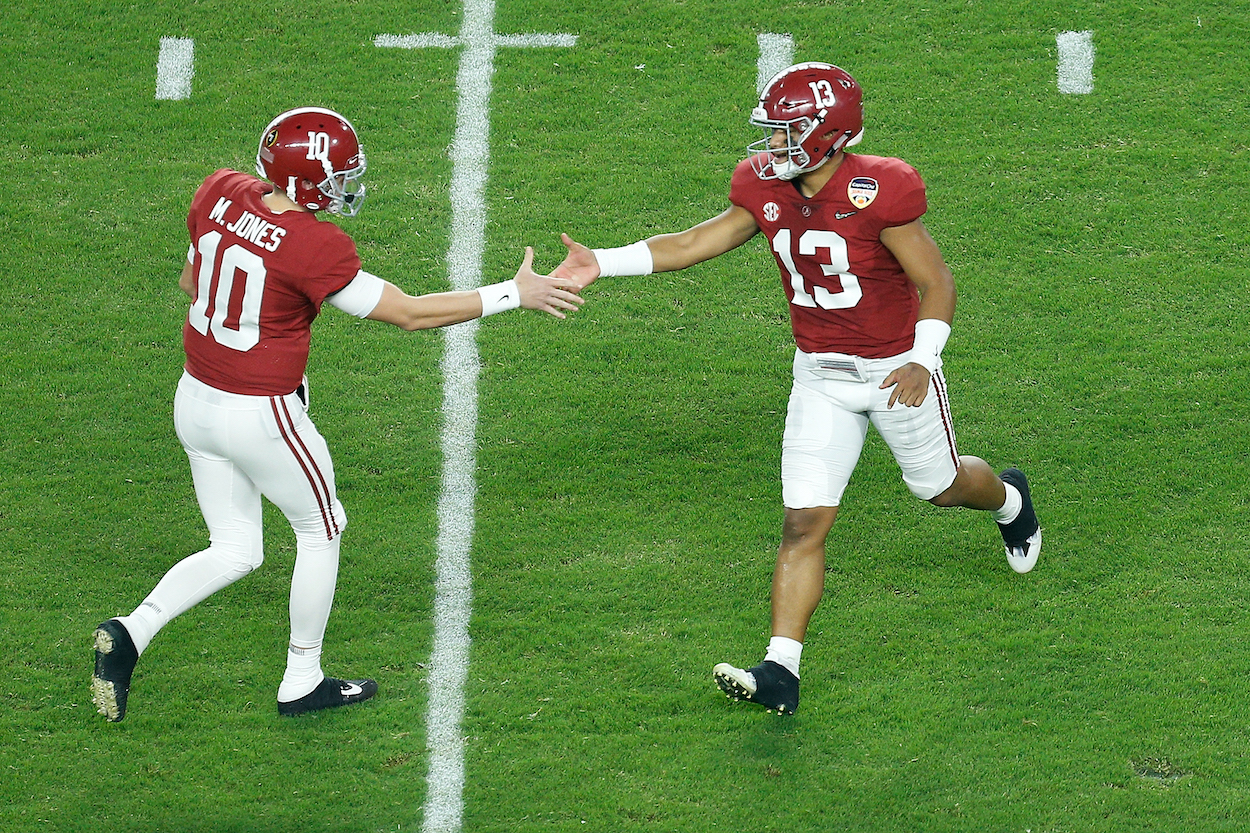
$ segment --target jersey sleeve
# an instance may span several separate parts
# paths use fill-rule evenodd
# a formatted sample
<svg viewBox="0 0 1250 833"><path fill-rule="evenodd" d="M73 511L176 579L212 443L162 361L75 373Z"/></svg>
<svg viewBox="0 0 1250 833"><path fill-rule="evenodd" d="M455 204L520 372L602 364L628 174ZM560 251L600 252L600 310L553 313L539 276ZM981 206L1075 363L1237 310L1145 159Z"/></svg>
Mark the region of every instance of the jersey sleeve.
<svg viewBox="0 0 1250 833"><path fill-rule="evenodd" d="M924 183L919 174L912 166L894 158L882 179L889 183L890 199L883 203L880 221L882 228L905 225L918 219L927 211L927 200Z"/></svg>
<svg viewBox="0 0 1250 833"><path fill-rule="evenodd" d="M729 200L732 204L749 209L753 201L749 198L752 187L758 187L759 177L756 175L749 159L744 159L738 163L733 172L730 185Z"/></svg>
<svg viewBox="0 0 1250 833"><path fill-rule="evenodd" d="M365 318L377 307L386 285L384 280L363 270L343 289L326 297L326 301L339 310L359 318Z"/></svg>
<svg viewBox="0 0 1250 833"><path fill-rule="evenodd" d="M315 307L319 308L327 297L344 289L363 269L354 243L348 234L330 221L318 221L320 234L310 240L306 250L307 266L301 271L310 278L303 285L304 293Z"/></svg>

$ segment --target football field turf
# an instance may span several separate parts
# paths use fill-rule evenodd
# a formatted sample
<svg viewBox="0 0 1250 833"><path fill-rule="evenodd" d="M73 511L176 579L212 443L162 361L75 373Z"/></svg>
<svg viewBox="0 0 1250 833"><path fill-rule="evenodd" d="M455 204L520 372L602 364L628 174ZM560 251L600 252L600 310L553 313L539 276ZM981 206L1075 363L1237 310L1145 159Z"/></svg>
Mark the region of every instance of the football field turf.
<svg viewBox="0 0 1250 833"><path fill-rule="evenodd" d="M1250 677L1247 497L1249 355L1250 9L1245 3L876 2L548 2L143 3L12 3L0 18L0 153L10 178L0 216L0 648L9 659L0 686L0 831L777 831L1030 831L1037 833L1243 831L1250 816ZM354 121L369 155L368 204L347 227L368 269L414 293L448 289L451 279L507 280L530 244L544 272L562 258L561 230L592 246L616 246L694 224L725 209L730 170L760 133L747 123L761 66L780 50L846 67L865 88L865 153L903 157L926 179L929 228L954 272L961 297L944 362L961 452L1028 471L1046 545L1032 574L1012 574L985 514L937 509L910 497L885 446L872 434L830 539L826 591L804 649L802 707L792 719L726 701L710 679L713 663L755 664L767 640L769 579L781 524L779 454L793 346L776 266L762 239L682 273L596 282L569 320L511 312L459 333L404 333L327 310L313 329L310 411L331 448L349 524L323 661L328 674L376 677L381 694L362 706L286 720L277 715L294 536L268 505L265 565L162 630L138 665L126 721L109 725L90 704L91 631L100 620L132 610L171 564L207 541L171 416L187 299L177 290L191 193L217 167L251 171L260 128L289 106L331 106ZM1067 32L1090 33L1088 55L1061 55Z"/></svg>

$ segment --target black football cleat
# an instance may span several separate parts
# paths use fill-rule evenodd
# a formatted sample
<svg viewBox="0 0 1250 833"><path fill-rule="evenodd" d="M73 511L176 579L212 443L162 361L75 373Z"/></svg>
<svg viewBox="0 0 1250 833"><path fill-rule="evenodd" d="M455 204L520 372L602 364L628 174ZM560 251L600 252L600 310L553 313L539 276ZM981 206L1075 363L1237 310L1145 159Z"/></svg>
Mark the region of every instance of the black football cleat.
<svg viewBox="0 0 1250 833"><path fill-rule="evenodd" d="M290 716L359 703L369 699L377 693L378 689L377 683L372 680L343 680L327 677L312 691L303 697L287 702L278 702L279 715Z"/></svg>
<svg viewBox="0 0 1250 833"><path fill-rule="evenodd" d="M125 717L132 674L138 659L138 653L131 637L121 622L114 618L100 624L94 632L95 654L95 665L91 683L92 699L99 712L111 722L119 722Z"/></svg>
<svg viewBox="0 0 1250 833"><path fill-rule="evenodd" d="M1018 468L1009 468L1000 473L1000 479L1016 487L1019 491L1023 500L1020 512L1015 520L1007 524L999 524L1009 564L1014 571L1021 574L1029 572L1037 562L1041 547L1041 529L1032 504L1027 478Z"/></svg>
<svg viewBox="0 0 1250 833"><path fill-rule="evenodd" d="M751 669L740 669L727 663L719 663L713 668L715 681L721 690L732 700L752 702L763 706L771 713L775 711L779 714L792 715L796 712L799 700L799 679L780 664L766 660Z"/></svg>

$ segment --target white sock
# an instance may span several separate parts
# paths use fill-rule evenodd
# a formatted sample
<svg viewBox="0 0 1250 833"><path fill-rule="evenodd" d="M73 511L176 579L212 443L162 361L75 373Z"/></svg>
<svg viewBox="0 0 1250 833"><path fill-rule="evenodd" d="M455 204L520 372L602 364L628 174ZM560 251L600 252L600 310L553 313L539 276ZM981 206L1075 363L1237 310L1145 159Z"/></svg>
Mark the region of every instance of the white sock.
<svg viewBox="0 0 1250 833"><path fill-rule="evenodd" d="M155 635L170 620L152 603L145 600L131 615L116 617L123 625L129 634L139 655L143 653Z"/></svg>
<svg viewBox="0 0 1250 833"><path fill-rule="evenodd" d="M799 675L799 666L803 646L801 642L789 638L773 636L770 640L764 661L772 661L782 666L791 672L797 679Z"/></svg>
<svg viewBox="0 0 1250 833"><path fill-rule="evenodd" d="M278 693L278 702L292 702L312 692L320 683L324 677L320 664L321 645L311 648L301 648L291 644L288 648L287 666Z"/></svg>
<svg viewBox="0 0 1250 833"><path fill-rule="evenodd" d="M323 640L335 590L341 540L341 535L328 540L318 540L313 536L297 536L297 555L292 577L289 606L291 627L286 670L278 692L278 702L289 702L300 698L314 690L324 678L320 663Z"/></svg>
<svg viewBox="0 0 1250 833"><path fill-rule="evenodd" d="M1001 524L1008 524L1017 518L1022 508L1023 502L1022 496L1018 489L1013 485L1004 481L1006 496L1003 506L991 513L996 521Z"/></svg>

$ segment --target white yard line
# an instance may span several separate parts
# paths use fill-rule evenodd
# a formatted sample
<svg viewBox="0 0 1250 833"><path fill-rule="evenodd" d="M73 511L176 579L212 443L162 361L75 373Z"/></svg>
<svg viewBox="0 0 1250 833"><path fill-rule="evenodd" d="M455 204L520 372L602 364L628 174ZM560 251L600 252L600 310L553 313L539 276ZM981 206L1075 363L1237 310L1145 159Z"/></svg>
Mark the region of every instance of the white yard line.
<svg viewBox="0 0 1250 833"><path fill-rule="evenodd" d="M756 91L761 93L764 86L775 75L783 69L793 64L794 46L792 36L787 34L764 33L757 35L758 53Z"/></svg>
<svg viewBox="0 0 1250 833"><path fill-rule="evenodd" d="M1093 76L1092 72L1095 56L1092 31L1065 31L1058 34L1056 38L1058 56L1057 77L1059 92L1066 94L1090 94L1093 90Z"/></svg>
<svg viewBox="0 0 1250 833"><path fill-rule="evenodd" d="M160 41L160 49L158 59L155 98L159 100L182 100L190 97L194 72L194 40L187 38L162 37Z"/></svg>
<svg viewBox="0 0 1250 833"><path fill-rule="evenodd" d="M475 524L475 455L477 416L477 380L481 366L476 341L478 320L445 329L442 451L445 463L439 500L434 620L434 643L429 668L429 697L426 736L430 757L422 829L428 833L458 833L462 827L465 756L462 727L471 638L469 632L472 604L471 547ZM385 48L462 48L457 83L459 97L455 137L451 147L453 166L450 192L452 234L447 258L449 283L456 290L474 289L482 283L481 254L485 245L485 188L488 176L491 81L498 47L570 47L576 44L575 35L495 35L493 0L465 0L462 28L458 38L436 33L375 36L375 46Z"/></svg>

